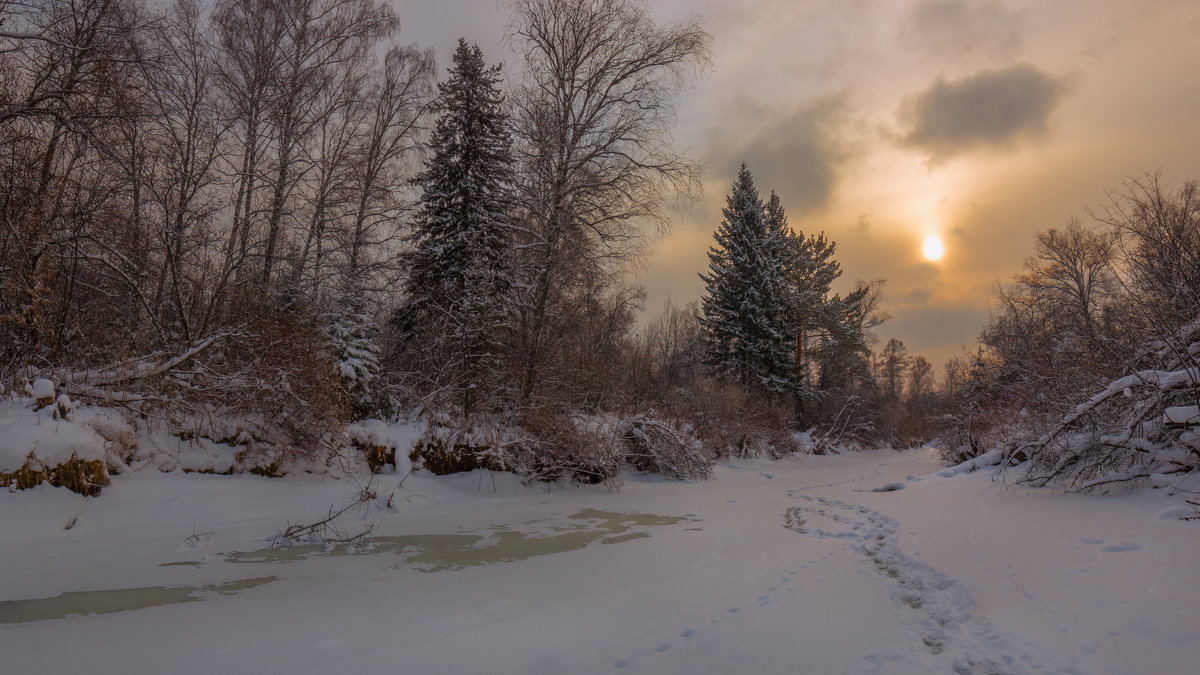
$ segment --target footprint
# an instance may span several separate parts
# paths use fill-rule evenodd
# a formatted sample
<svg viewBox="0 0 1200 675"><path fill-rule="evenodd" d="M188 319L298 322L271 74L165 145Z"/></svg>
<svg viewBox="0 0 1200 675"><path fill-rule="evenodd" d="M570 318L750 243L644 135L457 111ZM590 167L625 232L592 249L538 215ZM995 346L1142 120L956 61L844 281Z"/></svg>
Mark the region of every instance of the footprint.
<svg viewBox="0 0 1200 675"><path fill-rule="evenodd" d="M1137 550L1141 548L1140 544L1132 542L1122 542L1122 543L1111 545L1100 550L1107 552L1124 552Z"/></svg>
<svg viewBox="0 0 1200 675"><path fill-rule="evenodd" d="M661 653L666 651L670 648L670 644L669 643L667 644L663 644L655 648L655 651Z"/></svg>
<svg viewBox="0 0 1200 675"><path fill-rule="evenodd" d="M904 608L902 619L906 629L923 643L934 656L952 648L964 658L954 664L953 673L1007 672L1001 664L1012 664L1013 658L1005 653L1006 641L998 636L986 620L966 613L971 603L966 593L954 579L912 557L899 544L901 524L886 515L863 506L840 502L836 500L793 493L795 498L822 505L793 506L785 515L786 527L806 536L822 538L835 536L856 541L847 550L865 555L865 562L893 584L892 598ZM825 517L852 529L848 532L828 532L804 525L808 514ZM826 578L817 575L808 583L821 584ZM827 551L825 558L838 555L840 551ZM889 484L888 491L900 489Z"/></svg>
<svg viewBox="0 0 1200 675"><path fill-rule="evenodd" d="M734 613L738 612L740 608L738 607L733 607L729 609L728 608L728 613Z"/></svg>
<svg viewBox="0 0 1200 675"><path fill-rule="evenodd" d="M684 638L689 638L695 635L695 630L691 628L688 628L680 632L680 636Z"/></svg>
<svg viewBox="0 0 1200 675"><path fill-rule="evenodd" d="M629 659L619 659L613 662L614 668L621 669L626 668L630 663Z"/></svg>

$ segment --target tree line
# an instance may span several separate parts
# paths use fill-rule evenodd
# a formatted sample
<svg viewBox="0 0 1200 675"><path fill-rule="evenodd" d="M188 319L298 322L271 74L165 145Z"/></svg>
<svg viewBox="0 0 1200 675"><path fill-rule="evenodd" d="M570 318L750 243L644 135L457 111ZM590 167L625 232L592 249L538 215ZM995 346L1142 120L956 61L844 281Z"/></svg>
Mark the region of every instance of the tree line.
<svg viewBox="0 0 1200 675"><path fill-rule="evenodd" d="M931 391L927 362L911 359L897 340L873 355L871 330L881 322L879 282L861 283L843 296L830 292L841 271L833 241L792 231L778 195L762 201L745 166L735 182L712 250L703 304L667 308L657 320L638 326L644 296L627 274L649 241L667 229L669 199L696 195L700 168L670 144L678 93L708 66L710 37L695 20L659 23L638 0L508 0L509 34L519 63L511 79L476 46L460 41L440 82L432 52L397 43L398 18L387 4L370 0L187 0L25 0L0 3L0 377L10 387L46 375L74 397L128 409L132 418L186 437L277 449L304 460L319 459L336 446L347 421L375 416L421 415L431 429L418 449L432 465L512 467L540 477L610 478L622 463L702 467L714 452L788 452L798 447L793 431L810 428L839 441L911 443L925 436L915 402Z"/></svg>

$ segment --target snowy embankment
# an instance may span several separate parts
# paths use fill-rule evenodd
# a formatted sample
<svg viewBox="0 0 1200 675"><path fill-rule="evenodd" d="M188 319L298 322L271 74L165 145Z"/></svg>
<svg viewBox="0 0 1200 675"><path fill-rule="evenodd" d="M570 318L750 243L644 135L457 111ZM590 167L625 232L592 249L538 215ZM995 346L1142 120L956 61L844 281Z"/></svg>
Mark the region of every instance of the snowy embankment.
<svg viewBox="0 0 1200 675"><path fill-rule="evenodd" d="M1194 523L1158 518L1174 502L1154 489L1123 498L1002 489L988 469L942 476L931 452L878 452L721 466L711 482L676 483L630 478L621 489L523 487L509 476L479 472L438 479L417 475L379 477L373 487L393 508L372 508L378 542L373 549L265 551L267 539L290 521L318 518L360 491L349 479L187 475L142 471L117 476L99 499L44 486L17 494L0 493L0 602L0 640L10 672L126 672L675 673L1190 673L1200 658L1200 540ZM142 589L124 594L59 596L66 592ZM53 618L74 612L112 612Z"/></svg>
<svg viewBox="0 0 1200 675"><path fill-rule="evenodd" d="M88 408L68 420L68 414L74 411L74 403L64 394L55 398L53 384L43 378L30 387L30 398L0 397L0 474L13 473L25 467L42 470L76 459L83 461L104 461L106 439L96 429L111 426L116 417L101 409Z"/></svg>

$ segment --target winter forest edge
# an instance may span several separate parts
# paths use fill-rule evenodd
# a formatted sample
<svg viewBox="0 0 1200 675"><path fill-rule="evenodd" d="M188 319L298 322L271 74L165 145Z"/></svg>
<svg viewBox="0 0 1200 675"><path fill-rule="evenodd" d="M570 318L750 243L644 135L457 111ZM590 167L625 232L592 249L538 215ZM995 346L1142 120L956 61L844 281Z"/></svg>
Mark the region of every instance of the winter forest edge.
<svg viewBox="0 0 1200 675"><path fill-rule="evenodd" d="M787 196L755 184L753 166L741 165L713 234L702 300L639 321L644 296L630 275L649 241L670 229L670 202L696 195L702 167L674 149L671 136L680 93L709 68L710 37L697 21L661 24L637 0L512 0L505 4L516 69L501 68L464 40L439 70L431 52L398 44L395 11L371 0L177 0L157 5L125 0L0 2L0 388L0 425L13 430L0 443L0 485L20 491L45 482L95 496L116 476L141 470L260 475L501 472L535 483L618 485L629 469L683 481L709 478L717 459L933 446L947 465L998 466L1013 484L1096 493L1171 485L1194 507L1200 460L1200 195L1196 183L1137 173L1076 219L1038 233L1022 269L998 287L977 347L946 363L942 373L895 338L879 344L884 281L868 279L839 294L833 286L843 274L835 242L787 219ZM412 444L400 448L386 430L399 420L421 429ZM300 527L292 536L329 536L329 530Z"/></svg>

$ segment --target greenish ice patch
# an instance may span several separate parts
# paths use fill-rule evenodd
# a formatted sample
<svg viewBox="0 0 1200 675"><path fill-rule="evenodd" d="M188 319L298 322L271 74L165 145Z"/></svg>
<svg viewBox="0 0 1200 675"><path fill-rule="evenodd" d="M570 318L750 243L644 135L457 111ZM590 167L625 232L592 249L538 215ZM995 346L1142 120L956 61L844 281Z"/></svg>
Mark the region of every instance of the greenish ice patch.
<svg viewBox="0 0 1200 675"><path fill-rule="evenodd" d="M49 598L7 601L0 602L0 624L15 624L65 618L73 616L103 614L134 610L157 606L201 601L213 594L228 595L276 581L279 577L267 576L204 586L152 587L95 591L68 592Z"/></svg>
<svg viewBox="0 0 1200 675"><path fill-rule="evenodd" d="M544 526L531 532L516 531L506 526L494 526L479 533L405 535L376 537L366 546L328 548L304 546L229 553L224 557L232 563L285 563L298 561L310 556L325 557L390 553L401 557L402 563L396 567L410 567L423 572L432 572L514 561L580 549L596 541L605 544L613 544L651 536L643 528L673 524L692 519L648 514L622 513L593 509L585 509L560 521L538 520L525 522L526 526Z"/></svg>

